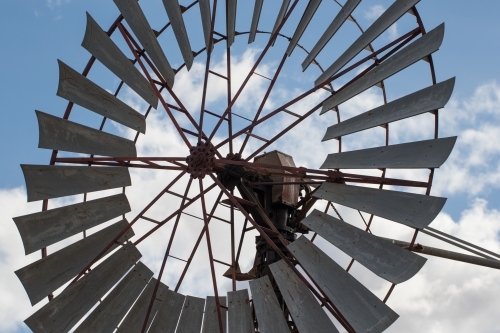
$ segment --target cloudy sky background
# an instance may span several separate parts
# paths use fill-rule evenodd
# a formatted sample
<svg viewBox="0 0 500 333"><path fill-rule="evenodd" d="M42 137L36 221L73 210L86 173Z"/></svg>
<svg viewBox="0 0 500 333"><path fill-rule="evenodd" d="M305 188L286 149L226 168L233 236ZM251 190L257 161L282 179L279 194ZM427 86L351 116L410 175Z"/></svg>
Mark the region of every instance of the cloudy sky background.
<svg viewBox="0 0 500 333"><path fill-rule="evenodd" d="M28 332L22 321L42 305L45 301L32 308L14 271L38 259L39 252L25 257L21 240L11 218L39 211L41 202L26 204L24 181L18 164L46 164L50 157L50 151L37 149L38 131L34 113L36 109L62 117L66 102L55 96L58 78L57 57L81 71L90 55L80 46L85 26L85 10L106 30L119 13L112 1L21 0L0 5L2 40L5 46L1 63L3 120L1 124L3 162L0 166L0 206L2 213L0 224L0 292L0 332ZM447 205L430 226L500 253L500 82L500 72L496 62L500 53L497 17L500 4L486 0L480 7L472 1L423 1L417 5L428 31L442 22L446 24L445 41L434 57L438 82L457 75L457 83L452 98L440 115L440 137L458 136L457 145L445 165L436 172L431 195L448 197ZM387 332L500 332L500 325L497 320L500 271L430 257L422 271L411 280L395 288L387 304L401 316ZM320 143L326 128L336 122L336 115L330 112L320 117L316 113L272 147L293 155L296 165L318 168L327 154L337 151L337 140ZM160 106L148 118L147 135L139 138L138 155L161 156L184 156L188 153ZM306 55L296 48L264 110L268 112L309 88L320 72L312 66L302 74L300 64ZM126 216L129 220L177 174L173 173L132 170L133 187L126 191L134 211ZM197 58L190 72L183 70L176 76L175 91L197 120L203 81L204 56ZM431 84L427 63L422 61L385 82L389 99L393 100ZM245 34L236 41L232 53L234 88L238 87L267 41L268 36L258 36L255 43L248 46ZM433 116L422 115L390 126L390 144L433 138ZM204 240L180 292L202 297L214 293L207 280L206 245ZM333 0L325 0L299 44L310 49L339 9ZM267 80L254 76L233 111L247 117L252 117L268 84ZM166 225L148 241L139 246L145 264L157 272L163 255L165 240L170 235L171 225ZM184 241L174 242L172 254L185 259L202 228L202 222L184 215L177 237ZM318 59L325 68L360 34L352 23L348 21ZM373 88L340 106L341 118L346 119L383 103L380 88ZM385 132L378 128L344 138L343 151L383 145ZM363 1L353 14L356 20L366 29L393 1ZM350 272L382 299L390 285L356 263ZM375 217L372 230L375 234L405 240L410 240L412 230ZM414 16L406 15L374 42L374 47L382 46L415 27ZM214 243L214 257L229 263L228 246L229 227L214 222L209 230L221 240ZM225 81L211 77L207 109L220 113L224 112ZM185 14L193 50L199 50L203 44L197 6ZM160 29L167 19L159 0L140 0L153 28ZM281 38L258 69L260 74L271 78L287 43ZM160 220L178 208L180 201L169 197L160 200L146 216ZM98 63L88 77L107 89L114 90L119 81ZM182 63L173 34L169 31L159 39L174 68ZM290 122L290 117L281 116L257 129L256 134L271 137ZM239 2L237 31L247 31L250 25L252 5ZM301 115L328 96L325 92L320 92L289 108ZM163 283L174 286L183 267L182 262L169 259ZM101 118L81 108L75 107L70 119L96 127ZM266 2L259 29L268 31L273 27L277 4ZM253 258L252 233L245 242L241 265L243 271L250 268ZM128 88L118 96L144 114L145 104ZM397 172L390 169L388 176L427 181L428 171ZM325 242L318 240L318 244L343 266L347 266L349 258ZM214 50L213 69L225 73L224 49L221 44ZM339 212L346 221L362 228L362 221L357 212L339 207ZM301 1L284 32L290 36L305 6L305 2ZM105 131L131 138L135 134L110 121ZM51 201L50 208L81 202L81 195ZM445 244L420 234L417 243L456 250ZM75 236L48 249L51 253L77 240L82 236ZM134 229L138 236L150 228L151 224L140 221ZM218 284L223 291L230 288L230 281L219 277ZM187 212L200 217L200 204L194 204ZM214 190L207 197L209 210L219 191ZM116 190L90 194L89 199L110 195ZM246 152L251 152L260 146L258 141L251 140ZM183 193L187 179L176 185L175 191ZM197 182L193 182L189 197L198 194ZM338 88L350 78L343 78L333 84ZM215 265L220 277L227 267ZM220 207L216 214L227 217L227 211ZM242 218L238 217L235 230L241 230ZM222 130L216 137L216 142L224 138ZM207 118L207 130L214 120ZM244 126L246 122L238 120L236 126ZM325 203L319 203L316 208L323 209ZM190 1L179 1L186 6Z"/></svg>

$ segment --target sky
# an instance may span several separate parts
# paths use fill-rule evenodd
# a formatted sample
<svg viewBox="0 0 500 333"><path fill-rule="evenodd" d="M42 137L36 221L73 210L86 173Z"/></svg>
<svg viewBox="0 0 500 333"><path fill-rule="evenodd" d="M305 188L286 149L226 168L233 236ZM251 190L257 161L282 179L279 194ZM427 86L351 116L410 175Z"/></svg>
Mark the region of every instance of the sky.
<svg viewBox="0 0 500 333"><path fill-rule="evenodd" d="M0 67L2 99L1 148L4 163L0 164L0 290L3 296L0 305L0 332L29 332L22 321L43 305L44 301L32 308L14 271L39 259L39 252L26 256L12 217L40 211L41 202L26 203L25 184L19 164L48 164L51 151L38 148L38 128L34 109L62 117L67 102L56 96L58 77L57 58L81 72L89 58L88 52L80 46L85 30L87 11L105 30L119 14L112 0L19 0L0 3L0 37L5 46ZM497 19L500 3L490 0L479 2L460 0L422 0L417 6L428 31L445 22L445 38L440 50L433 55L438 83L456 76L456 85L451 99L439 115L439 137L458 136L457 144L448 160L435 174L431 195L448 198L446 206L430 226L500 254L500 112L500 67L496 64L500 51L500 24ZM395 288L387 304L401 316L386 332L500 332L500 325L497 320L500 271L431 257L413 279ZM313 115L267 150L278 149L293 156L296 165L319 168L327 154L337 152L337 140L320 143L326 128L336 122L336 114L329 112L323 116ZM137 146L138 156L186 156L186 148L160 106L148 118L146 135L140 137ZM318 69L312 66L302 73L300 65L306 54L297 47L289 59L264 109L265 114L308 89L319 75ZM132 207L129 220L177 174L131 169L132 186L126 193ZM200 55L189 72L184 69L177 74L174 90L196 120L199 115L205 56ZM254 44L247 45L247 34L237 38L232 50L233 92L237 89L267 43L268 35L258 35ZM385 81L388 101L431 85L428 63L420 62ZM390 144L431 139L435 124L431 115L423 115L390 125ZM201 283L209 269L206 263L206 244L203 240L199 252L180 292L201 297L214 293L209 283ZM338 7L333 0L324 0L314 19L298 43L310 50L338 11ZM352 21L346 23L317 59L326 68L360 35ZM168 225L139 246L143 262L157 273L172 226ZM245 117L252 117L267 87L265 78L252 77L233 111ZM340 117L345 119L383 104L381 89L372 88L340 106ZM201 221L184 215L178 233L182 242L174 242L172 253L181 258L186 258L202 227ZM343 151L384 145L385 133L381 128L347 136L343 142ZM363 28L367 28L393 1L387 0L364 0L352 15ZM381 299L390 285L356 263L350 272ZM210 78L206 109L220 113L224 111L226 85L222 79ZM379 218L374 218L373 234L405 240L411 239L412 230ZM383 46L415 27L415 17L407 14L374 42L374 48ZM193 51L202 49L203 41L198 10L196 5L184 15ZM286 39L279 39L256 71L271 78L287 45ZM160 0L140 0L141 5L153 28L158 30L168 21ZM227 226L214 223L209 231L218 237L214 245L214 257L228 262L227 241L229 234ZM172 32L168 29L159 40L173 68L182 65L182 60ZM120 81L98 62L88 77L112 92ZM180 202L173 198L162 198L148 213L150 218L161 219L174 211ZM253 1L239 1L236 31L249 31ZM262 13L259 30L272 30L279 3L267 0ZM260 127L255 134L270 138L290 122L290 117L281 116ZM100 117L76 106L69 119L95 128L100 122ZM143 114L148 106L133 92L125 87L118 97ZM329 95L322 91L291 107L292 111L302 114ZM344 268L349 262L347 256L320 238L317 244ZM426 181L429 173L420 170L400 171L390 170L387 176ZM225 50L220 43L213 52L212 69L220 74L225 72ZM170 286L175 285L183 263L171 260L163 281ZM241 265L243 270L251 268L254 247L251 234L245 242ZM116 123L108 122L103 130L132 139L135 133ZM301 0L284 31L291 36L307 1ZM345 220L360 228L362 223L357 212L340 206L338 210ZM421 234L416 241L426 245L459 251L451 246ZM49 209L80 202L81 195L52 200ZM80 236L74 236L49 248L52 253L78 240ZM151 225L138 223L134 230L137 236L143 234ZM218 284L221 291L230 289L229 279L219 278ZM245 152L250 153L260 146L258 140L251 139ZM118 192L111 190L90 194L90 200ZM184 179L173 188L180 194L184 189L188 180ZM214 191L207 196L207 206L211 207L217 195ZM201 214L200 207L194 205L187 211L195 216ZM205 129L210 131L215 119L206 118ZM227 133L222 129L213 141L221 141ZM349 77L334 82L334 89L346 83ZM194 184L188 193L193 196L200 192ZM113 40L123 49L125 43L114 35ZM215 267L219 276L227 269L220 265ZM235 230L240 230L243 220L238 216ZM237 119L236 126L245 126L245 120ZM218 21L216 28L223 32L223 22ZM221 210L216 213L227 217L227 211ZM324 203L318 203L315 208L324 209ZM188 5L191 1L180 0L181 4ZM181 123L188 126L185 119L179 118ZM238 288L248 287L244 282Z"/></svg>

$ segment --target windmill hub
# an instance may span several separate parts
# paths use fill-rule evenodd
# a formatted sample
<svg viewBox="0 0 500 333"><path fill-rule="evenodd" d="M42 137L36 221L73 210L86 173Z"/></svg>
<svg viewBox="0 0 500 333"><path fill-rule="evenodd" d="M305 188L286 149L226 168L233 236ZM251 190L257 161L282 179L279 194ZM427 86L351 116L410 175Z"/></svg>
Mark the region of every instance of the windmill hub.
<svg viewBox="0 0 500 333"><path fill-rule="evenodd" d="M191 147L190 154L186 159L187 165L188 163L187 171L194 178L204 178L207 173L211 172L214 166L215 149L211 143L204 143L200 142L195 146Z"/></svg>

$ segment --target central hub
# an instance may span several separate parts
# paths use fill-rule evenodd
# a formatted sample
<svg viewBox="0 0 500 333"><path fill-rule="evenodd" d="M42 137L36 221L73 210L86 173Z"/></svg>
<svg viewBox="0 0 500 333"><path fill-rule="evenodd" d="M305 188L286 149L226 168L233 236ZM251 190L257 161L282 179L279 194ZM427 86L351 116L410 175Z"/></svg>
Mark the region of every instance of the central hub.
<svg viewBox="0 0 500 333"><path fill-rule="evenodd" d="M186 160L188 166L186 171L191 174L191 177L200 179L204 178L206 174L212 171L214 164L215 149L211 143L204 143L200 142L195 146L191 147L189 155Z"/></svg>

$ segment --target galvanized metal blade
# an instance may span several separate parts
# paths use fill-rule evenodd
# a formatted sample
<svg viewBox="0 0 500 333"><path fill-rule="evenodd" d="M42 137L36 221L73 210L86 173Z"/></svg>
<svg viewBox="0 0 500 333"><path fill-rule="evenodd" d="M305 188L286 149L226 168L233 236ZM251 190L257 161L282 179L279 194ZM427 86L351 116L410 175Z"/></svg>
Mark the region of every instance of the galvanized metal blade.
<svg viewBox="0 0 500 333"><path fill-rule="evenodd" d="M443 40L444 34L444 23L401 50L390 57L385 61L362 77L338 92L324 102L321 114L322 114L355 96L385 79L395 74L432 53L438 50Z"/></svg>
<svg viewBox="0 0 500 333"><path fill-rule="evenodd" d="M73 69L58 59L59 67L59 83L57 95L107 118L115 121L134 130L145 133L146 129L145 117L126 104Z"/></svg>
<svg viewBox="0 0 500 333"><path fill-rule="evenodd" d="M377 333L382 332L390 326L399 316L384 303L334 261L320 249L304 236L301 237L287 246L304 269L323 291L330 300L353 328L356 333L371 332Z"/></svg>
<svg viewBox="0 0 500 333"><path fill-rule="evenodd" d="M355 209L362 211L415 228L423 228L428 226L434 219L441 210L446 201L446 198L436 197L417 194L363 187L324 182L313 195L314 197L327 200Z"/></svg>
<svg viewBox="0 0 500 333"><path fill-rule="evenodd" d="M28 202L91 192L105 190L132 185L128 168L122 167L57 166L49 165L21 165L26 183Z"/></svg>
<svg viewBox="0 0 500 333"><path fill-rule="evenodd" d="M170 290L166 290L166 295L164 301L162 301L154 319L148 332L151 333L174 333L176 329L183 306L186 298L185 296Z"/></svg>
<svg viewBox="0 0 500 333"><path fill-rule="evenodd" d="M205 42L206 49L210 52L209 48L211 35L210 36L211 24L211 18L210 1L208 0L199 0L198 3L199 5L202 24Z"/></svg>
<svg viewBox="0 0 500 333"><path fill-rule="evenodd" d="M314 15L322 0L310 0L302 17L296 29L288 47L285 53L289 56L291 55L295 47L299 41Z"/></svg>
<svg viewBox="0 0 500 333"><path fill-rule="evenodd" d="M186 296L186 299L182 308L182 312L179 321L176 333L185 333L200 332L202 324L203 316L203 312L205 305L205 299L191 296Z"/></svg>
<svg viewBox="0 0 500 333"><path fill-rule="evenodd" d="M220 333L219 323L217 311L216 301L214 296L206 296L205 309L203 323L202 333ZM220 311L221 313L221 319L224 333L227 332L227 310L221 307ZM221 296L219 299L219 304L223 306L227 306L227 300L225 296Z"/></svg>
<svg viewBox="0 0 500 333"><path fill-rule="evenodd" d="M227 22L227 39L228 47L231 47L234 41L235 35L236 16L237 6L237 0L229 0L225 3L227 3L227 9L228 13Z"/></svg>
<svg viewBox="0 0 500 333"><path fill-rule="evenodd" d="M242 290L234 291L227 293L228 301L228 332L249 333L253 333L255 330L250 306L249 305L250 301L247 288Z"/></svg>
<svg viewBox="0 0 500 333"><path fill-rule="evenodd" d="M255 0L254 10L252 20L249 37L248 41L248 45L254 42L257 31L263 3L263 0Z"/></svg>
<svg viewBox="0 0 500 333"><path fill-rule="evenodd" d="M66 289L54 299L24 321L34 333L57 332L65 333L70 331L80 320L125 274L142 256L132 243L128 243L117 251L98 266Z"/></svg>
<svg viewBox="0 0 500 333"><path fill-rule="evenodd" d="M194 59L194 57L189 40L182 14L181 9L179 5L178 0L162 0L175 36L182 54L187 69L190 70Z"/></svg>
<svg viewBox="0 0 500 333"><path fill-rule="evenodd" d="M283 20L290 3L291 0L282 0L282 4L280 8L280 10L277 16L270 38L272 37L272 36L277 30ZM273 45L274 47L274 42Z"/></svg>

